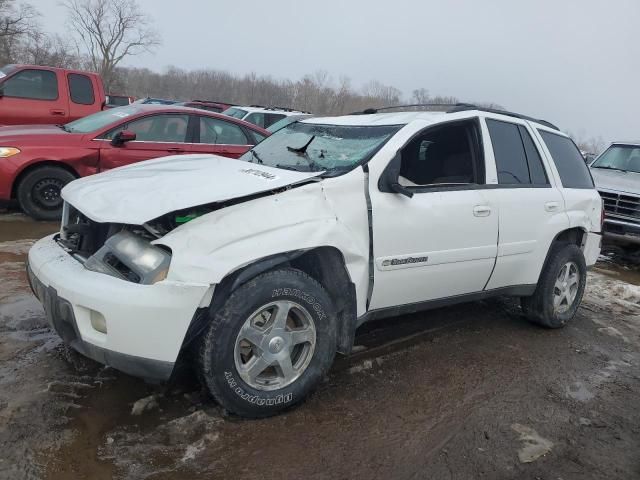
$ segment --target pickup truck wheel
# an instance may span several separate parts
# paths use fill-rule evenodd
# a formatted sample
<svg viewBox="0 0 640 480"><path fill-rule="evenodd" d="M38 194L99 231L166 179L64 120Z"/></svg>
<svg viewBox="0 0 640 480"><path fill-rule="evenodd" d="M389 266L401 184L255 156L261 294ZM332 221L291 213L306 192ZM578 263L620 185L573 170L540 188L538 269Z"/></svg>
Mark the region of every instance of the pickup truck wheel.
<svg viewBox="0 0 640 480"><path fill-rule="evenodd" d="M21 209L28 215L37 220L55 220L61 217L63 202L61 195L61 191L64 186L76 178L73 174L61 168L49 166L44 166L35 169L26 174L17 187L17 196Z"/></svg>
<svg viewBox="0 0 640 480"><path fill-rule="evenodd" d="M548 328L561 328L574 317L582 299L586 284L587 269L583 253L576 245L559 244L552 247L547 263L541 275L535 293L530 297L523 297L521 301L522 307L529 320L533 322Z"/></svg>
<svg viewBox="0 0 640 480"><path fill-rule="evenodd" d="M330 368L336 351L336 331L334 309L329 296L319 283L301 271L290 269L282 269L263 274L243 285L233 292L220 310L212 313L211 321L201 345L200 356L200 367L202 379L215 399L229 412L249 418L261 418L276 414L302 401L314 389Z"/></svg>

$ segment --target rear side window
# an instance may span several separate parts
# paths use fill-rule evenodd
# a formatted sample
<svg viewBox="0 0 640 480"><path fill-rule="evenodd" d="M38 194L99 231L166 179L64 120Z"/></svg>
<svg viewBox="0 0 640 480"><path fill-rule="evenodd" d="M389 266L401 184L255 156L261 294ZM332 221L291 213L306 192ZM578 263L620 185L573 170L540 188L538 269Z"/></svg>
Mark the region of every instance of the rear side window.
<svg viewBox="0 0 640 480"><path fill-rule="evenodd" d="M532 138L526 128L521 125L518 126L525 150L530 173L531 183L537 185L547 185L549 182L539 153L533 142Z"/></svg>
<svg viewBox="0 0 640 480"><path fill-rule="evenodd" d="M568 188L590 189L594 187L593 180L582 156L576 146L570 138L552 133L544 130L538 130L552 156L559 173L563 187Z"/></svg>
<svg viewBox="0 0 640 480"><path fill-rule="evenodd" d="M498 175L498 183L505 185L523 184L542 185L549 185L540 156L526 128L520 125L494 120L487 118L486 122L490 133Z"/></svg>
<svg viewBox="0 0 640 480"><path fill-rule="evenodd" d="M12 77L6 80L2 86L5 97L13 97L40 100L56 100L58 97L58 85L56 73L48 70L30 69L26 69L17 73Z"/></svg>
<svg viewBox="0 0 640 480"><path fill-rule="evenodd" d="M74 103L84 105L92 105L95 101L93 86L91 80L88 76L80 74L68 74L68 81L71 101Z"/></svg>

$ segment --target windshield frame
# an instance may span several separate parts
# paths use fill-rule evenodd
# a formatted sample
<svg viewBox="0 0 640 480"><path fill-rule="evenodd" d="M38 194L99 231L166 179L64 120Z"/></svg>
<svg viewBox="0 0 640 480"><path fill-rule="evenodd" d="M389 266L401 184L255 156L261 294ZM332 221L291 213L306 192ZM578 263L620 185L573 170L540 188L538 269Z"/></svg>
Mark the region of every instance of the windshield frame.
<svg viewBox="0 0 640 480"><path fill-rule="evenodd" d="M386 128L391 130L388 136L378 144L369 152L360 159L347 167L330 169L322 168L319 170L291 168L294 165L280 165L265 163L262 161L257 161L261 152L254 152L254 149L264 144L264 141L255 146L240 157L239 160L255 163L273 168L302 172L316 172L321 173L320 178L337 177L348 173L361 166L366 164L401 130L407 125L405 124L369 125L353 125L316 123L312 121L307 122L303 121L295 121L277 131L270 136L265 141L282 134L288 129L300 124L331 128L331 127L361 129L362 128ZM311 167L316 161L307 156L307 164ZM299 146L288 145L287 147L301 147Z"/></svg>
<svg viewBox="0 0 640 480"><path fill-rule="evenodd" d="M636 170L625 168L622 166L613 166L613 164L607 165L602 165L602 163L609 153L614 149L634 149L640 151L640 145L636 144L628 143L630 144L622 143L613 143L588 166L591 168L598 169L615 170L625 172L637 173L640 174L640 170Z"/></svg>

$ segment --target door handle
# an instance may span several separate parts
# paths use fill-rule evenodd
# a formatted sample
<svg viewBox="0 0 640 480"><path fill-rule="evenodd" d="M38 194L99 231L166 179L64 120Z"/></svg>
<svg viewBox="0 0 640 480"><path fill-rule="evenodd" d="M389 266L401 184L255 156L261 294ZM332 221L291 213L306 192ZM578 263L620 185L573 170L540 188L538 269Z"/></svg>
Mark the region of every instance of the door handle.
<svg viewBox="0 0 640 480"><path fill-rule="evenodd" d="M491 213L491 207L482 205L478 205L473 208L473 212L474 216L479 217L486 217L490 215Z"/></svg>
<svg viewBox="0 0 640 480"><path fill-rule="evenodd" d="M185 149L174 147L170 148L168 148L167 151L173 153L181 153L185 152Z"/></svg>
<svg viewBox="0 0 640 480"><path fill-rule="evenodd" d="M51 110L50 111L51 115L61 116L65 116L66 114L67 113L63 110L57 109L53 109Z"/></svg>
<svg viewBox="0 0 640 480"><path fill-rule="evenodd" d="M547 212L556 212L560 210L560 206L559 202L553 201L549 202L547 202L544 207Z"/></svg>

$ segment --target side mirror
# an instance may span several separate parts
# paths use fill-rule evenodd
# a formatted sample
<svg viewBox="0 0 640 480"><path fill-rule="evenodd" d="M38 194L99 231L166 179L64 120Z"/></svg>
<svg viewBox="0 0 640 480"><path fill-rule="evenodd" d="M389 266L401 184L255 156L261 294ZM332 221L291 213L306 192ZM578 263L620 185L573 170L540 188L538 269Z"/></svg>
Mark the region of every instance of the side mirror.
<svg viewBox="0 0 640 480"><path fill-rule="evenodd" d="M131 141L136 140L136 133L131 131L126 130L122 130L115 135L111 142L112 146L121 146L127 142Z"/></svg>
<svg viewBox="0 0 640 480"><path fill-rule="evenodd" d="M378 189L382 192L400 194L412 199L414 194L410 189L404 186L399 183L399 176L401 161L400 151L398 152L385 169L381 175L378 182Z"/></svg>

